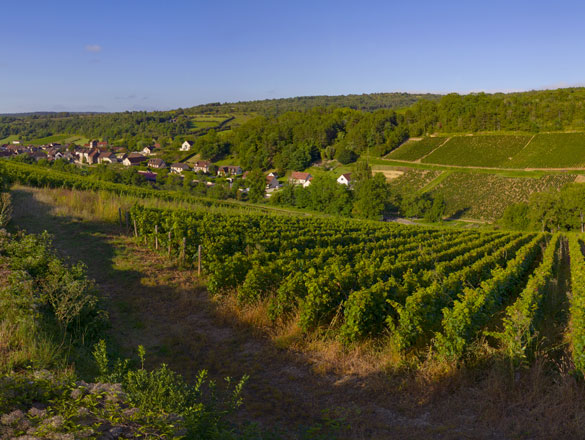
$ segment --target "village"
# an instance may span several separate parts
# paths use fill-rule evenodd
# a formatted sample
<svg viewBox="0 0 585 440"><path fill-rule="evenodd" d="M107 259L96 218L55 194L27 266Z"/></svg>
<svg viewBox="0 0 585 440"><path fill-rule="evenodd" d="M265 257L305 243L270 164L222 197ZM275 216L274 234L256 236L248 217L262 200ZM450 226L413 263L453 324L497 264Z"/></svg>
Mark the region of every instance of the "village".
<svg viewBox="0 0 585 440"><path fill-rule="evenodd" d="M211 181L193 179L193 183L198 183L202 181L209 187L214 186L213 178L224 178L231 184L236 179L246 180L249 172L236 165L217 165L208 160L197 160L190 166L183 161L175 162L168 164L161 158L156 156L162 151L160 144L156 143L144 147L139 151L127 152L124 147L110 146L107 141L91 140L82 146L69 144L51 143L40 145L24 145L17 141L7 144L0 145L0 158L9 158L24 155L37 162L44 160L51 162L59 160L79 166L114 165L138 168L137 172L148 182L153 183L157 182L158 173L163 170L182 178L189 172L208 177ZM301 186L305 188L312 184L313 177L310 173L299 171L292 171L287 179L281 179L276 172L271 172L266 175L266 198L270 197L274 192L282 188L285 183ZM337 179L337 183L351 187L351 173L343 173ZM182 152L189 152L194 144L190 141L185 141L178 150ZM247 192L249 188L242 188L241 191Z"/></svg>

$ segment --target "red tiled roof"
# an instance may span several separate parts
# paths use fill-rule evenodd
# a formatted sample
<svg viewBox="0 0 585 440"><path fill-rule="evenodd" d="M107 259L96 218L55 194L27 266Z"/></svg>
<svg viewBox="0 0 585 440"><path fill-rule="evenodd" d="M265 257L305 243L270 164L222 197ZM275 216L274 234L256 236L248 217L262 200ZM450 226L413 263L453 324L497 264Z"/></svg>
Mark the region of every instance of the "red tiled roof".
<svg viewBox="0 0 585 440"><path fill-rule="evenodd" d="M310 180L308 179L312 176L309 173L294 171L291 174L291 179L300 180Z"/></svg>

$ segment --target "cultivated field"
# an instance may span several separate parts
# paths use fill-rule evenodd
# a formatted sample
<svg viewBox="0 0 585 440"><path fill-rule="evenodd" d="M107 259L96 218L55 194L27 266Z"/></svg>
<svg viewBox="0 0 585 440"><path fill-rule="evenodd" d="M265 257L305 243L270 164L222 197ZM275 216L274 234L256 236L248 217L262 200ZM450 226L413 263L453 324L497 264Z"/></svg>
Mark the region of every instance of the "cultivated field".
<svg viewBox="0 0 585 440"><path fill-rule="evenodd" d="M518 168L556 168L585 167L585 133L558 133L554 134L537 134L527 147L517 154L508 164L509 167Z"/></svg>
<svg viewBox="0 0 585 440"><path fill-rule="evenodd" d="M403 195L416 192L420 190L441 174L441 171L412 169L405 168L402 175L398 178L390 181L389 183L393 192Z"/></svg>
<svg viewBox="0 0 585 440"><path fill-rule="evenodd" d="M488 135L484 136L454 136L443 145L421 161L423 162L451 165L468 166L497 167L508 167L511 160L530 140L531 136L501 135Z"/></svg>
<svg viewBox="0 0 585 440"><path fill-rule="evenodd" d="M507 206L513 203L527 201L532 193L562 188L560 187L575 180L575 176L566 174L548 175L538 178L505 177L493 174L482 174L453 172L449 175L432 190L430 194L443 196L447 204L446 215L460 217L458 216L492 221L500 218Z"/></svg>
<svg viewBox="0 0 585 440"><path fill-rule="evenodd" d="M444 137L425 137L420 140L409 140L386 156L391 159L411 161L415 161L420 159L441 145L447 139Z"/></svg>
<svg viewBox="0 0 585 440"><path fill-rule="evenodd" d="M552 438L562 432L577 433L581 411L566 395L579 396L580 387L567 380L562 372L537 373L561 360L568 370L582 371L585 345L581 329L567 323L584 321L581 305L585 296L580 285L585 266L577 237L569 234L573 288L572 304L567 301L569 277L567 238L559 234L462 231L330 218L274 216L228 210L157 208L135 205L131 210L130 225L136 220L136 239L120 237L121 232L133 234L134 227L117 229L116 200L99 193L38 189L36 200L61 211L54 219L39 203L20 208L19 220L36 228L55 228L62 244L76 256L100 255L100 265L92 268L108 296L115 326L126 347L140 340L161 361L167 361L188 373L195 352L218 377L242 368L253 373L250 393L245 395L252 412L264 421L283 424L290 430L307 412L298 409L303 398L322 404L326 395L353 427L340 438L363 438L373 433L381 438L399 438L408 431L409 438L430 438L438 429L454 440L463 428L474 437L487 426L501 430L500 435ZM405 397L401 411L413 416L400 418L399 426L388 425L386 416L397 414L385 405L405 393L417 398ZM279 349L265 348L246 329L250 327L266 335ZM219 304L224 327L213 329L212 304ZM196 277L199 245L202 250L202 277ZM433 414L421 427L418 415L429 410ZM563 409L555 420L545 416L554 408ZM308 402L312 422L320 408ZM470 423L457 409L478 415ZM352 396L353 411L343 403L349 392ZM530 398L523 399L519 389L531 389ZM381 398L365 399L363 388ZM27 196L19 188L17 197L21 204ZM106 216L98 205L111 204ZM516 382L505 381L511 368ZM76 243L78 236L85 238L84 247ZM101 215L108 219L107 225L100 226ZM547 316L555 316L555 326L550 325ZM293 353L304 359L292 362ZM538 353L546 349L547 361ZM359 427L367 421L369 431ZM446 389L453 398L444 399Z"/></svg>

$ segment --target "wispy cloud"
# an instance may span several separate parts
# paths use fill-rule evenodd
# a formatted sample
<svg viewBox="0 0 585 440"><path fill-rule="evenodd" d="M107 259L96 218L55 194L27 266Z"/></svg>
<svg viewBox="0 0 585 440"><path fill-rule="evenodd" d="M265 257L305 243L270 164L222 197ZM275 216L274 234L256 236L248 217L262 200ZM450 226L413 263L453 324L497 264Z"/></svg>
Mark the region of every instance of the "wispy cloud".
<svg viewBox="0 0 585 440"><path fill-rule="evenodd" d="M85 51L93 53L97 53L102 51L102 47L100 45L94 44L92 45L86 45L85 47Z"/></svg>

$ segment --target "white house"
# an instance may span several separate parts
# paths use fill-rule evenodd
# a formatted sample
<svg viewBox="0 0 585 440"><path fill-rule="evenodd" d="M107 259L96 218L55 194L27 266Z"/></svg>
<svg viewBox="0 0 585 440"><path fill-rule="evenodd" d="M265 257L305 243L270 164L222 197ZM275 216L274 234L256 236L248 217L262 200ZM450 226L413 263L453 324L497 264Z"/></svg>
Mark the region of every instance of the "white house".
<svg viewBox="0 0 585 440"><path fill-rule="evenodd" d="M337 180L337 183L348 186L351 184L351 173L346 173L341 175L340 175Z"/></svg>
<svg viewBox="0 0 585 440"><path fill-rule="evenodd" d="M147 158L139 154L133 153L132 153L126 157L122 162L124 166L137 166L147 160Z"/></svg>
<svg viewBox="0 0 585 440"><path fill-rule="evenodd" d="M107 163L116 163L119 161L118 160L116 156L113 152L103 152L98 156L97 161L98 164Z"/></svg>
<svg viewBox="0 0 585 440"><path fill-rule="evenodd" d="M154 153L155 151L155 147L151 146L148 146L144 147L142 151L141 151L144 155L148 156Z"/></svg>
<svg viewBox="0 0 585 440"><path fill-rule="evenodd" d="M209 171L209 167L211 166L211 162L209 161L199 160L198 162L197 160L193 166L193 171L195 172L199 172L208 173Z"/></svg>
<svg viewBox="0 0 585 440"><path fill-rule="evenodd" d="M180 148L180 151L189 151L193 145L193 142L191 141L184 141Z"/></svg>
<svg viewBox="0 0 585 440"><path fill-rule="evenodd" d="M307 187L310 185L311 181L313 178L309 173L293 171L289 179L289 183L295 185L302 185L303 187Z"/></svg>
<svg viewBox="0 0 585 440"><path fill-rule="evenodd" d="M228 165L226 166L219 166L217 171L217 175L225 177L230 176L235 176L242 175L243 171L241 167L237 166Z"/></svg>
<svg viewBox="0 0 585 440"><path fill-rule="evenodd" d="M185 171L189 171L190 170L189 166L184 163L173 163L170 167L171 172L177 174L182 174L184 170Z"/></svg>
<svg viewBox="0 0 585 440"><path fill-rule="evenodd" d="M166 168L167 165L166 164L161 158L153 158L148 161L147 166L150 168L154 168L159 169Z"/></svg>

